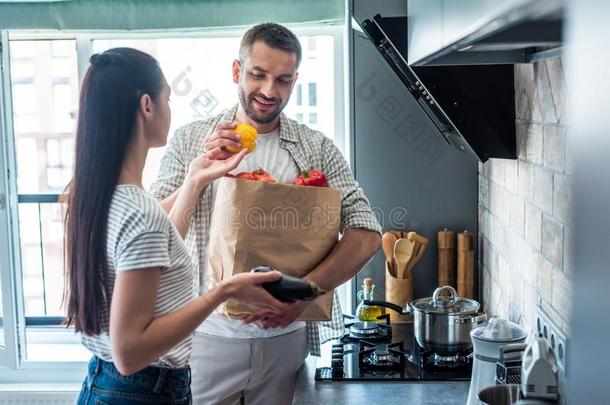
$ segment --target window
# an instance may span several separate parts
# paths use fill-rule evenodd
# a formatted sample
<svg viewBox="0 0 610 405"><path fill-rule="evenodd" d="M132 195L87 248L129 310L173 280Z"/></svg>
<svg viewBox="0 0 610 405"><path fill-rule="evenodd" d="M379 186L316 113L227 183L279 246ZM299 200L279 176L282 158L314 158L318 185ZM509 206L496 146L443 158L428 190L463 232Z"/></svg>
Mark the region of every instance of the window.
<svg viewBox="0 0 610 405"><path fill-rule="evenodd" d="M46 164L47 182L48 188L53 191L60 193L65 189L66 185L65 179L71 177L72 173L72 168L74 149L74 139L71 135L70 137L62 137L48 138L46 141L46 150L47 160Z"/></svg>
<svg viewBox="0 0 610 405"><path fill-rule="evenodd" d="M26 330L24 358L28 360L60 360L53 356L66 356L40 339L41 333L35 333L36 326L58 324L64 318L64 311L61 305L63 290L63 211L57 197L65 188L72 174L75 120L74 110L77 103L79 85L77 71L77 57L74 39L68 40L10 40L10 76L18 78L11 83L15 149L17 166L17 177L20 268L20 281Z"/></svg>
<svg viewBox="0 0 610 405"><path fill-rule="evenodd" d="M314 83L309 83L308 86L308 90L309 106L317 106L317 85L314 81Z"/></svg>
<svg viewBox="0 0 610 405"><path fill-rule="evenodd" d="M63 190L70 179L72 166L71 156L63 158L61 164L48 164L49 146L58 158L60 145L56 148L47 140L73 139L76 122L74 111L77 105L79 85L77 71L77 59L75 40L12 40L10 44L11 61L10 72L21 76L20 80L12 84L14 126L18 168L18 193L23 194L57 192ZM17 71L23 60L31 61L33 75L26 77ZM57 165L65 169L61 173L56 170ZM56 68L58 59L62 61L60 67ZM12 63L17 59L17 65ZM69 147L71 141L66 141ZM50 185L49 178L53 179Z"/></svg>
<svg viewBox="0 0 610 405"><path fill-rule="evenodd" d="M75 47L75 43L72 41L52 41L50 44L50 53L53 58L63 58L70 59L71 55L75 52L76 48Z"/></svg>
<svg viewBox="0 0 610 405"><path fill-rule="evenodd" d="M13 108L16 113L16 116L30 115L31 116L37 112L38 108L37 104L33 102L37 97L37 89L34 83L30 82L31 83L19 83L14 85L12 90L13 96Z"/></svg>
<svg viewBox="0 0 610 405"><path fill-rule="evenodd" d="M316 38L312 36L308 37L307 38L307 51L315 51L316 49Z"/></svg>
<svg viewBox="0 0 610 405"><path fill-rule="evenodd" d="M23 305L6 306L6 292L13 288L3 272L0 282L0 359L3 345L17 347L4 330L11 328L7 311L24 321L25 335L19 337L20 356L23 361L85 361L90 355L80 344L72 332L59 325L65 315L61 303L63 288L63 207L58 199L72 176L74 153L74 135L78 110L79 75L83 75L90 54L118 46L130 46L146 51L157 58L172 89L172 124L170 138L177 128L189 122L216 114L237 102L237 92L231 76L231 63L237 55L242 32L222 32L218 35L186 35L164 38L125 34L86 34L50 39L41 33L11 37L4 49L10 49L9 70L11 135L9 143L13 149L17 176L10 178L18 197L17 213L13 219L16 239L4 245L0 234L0 265L5 266L5 251L15 251L20 260L10 274L18 278L18 295ZM342 105L343 90L334 85L341 85L340 74L336 71L337 45L341 30L335 27L301 29L296 31L304 47L304 54L295 91L284 111L287 116L321 131L331 138L336 134L337 119L343 125L337 105ZM156 177L163 151L160 147L149 152L142 183L148 187ZM4 217L0 202L0 225L8 224L8 214ZM0 169L5 164L0 152ZM1 176L0 187L8 179Z"/></svg>
<svg viewBox="0 0 610 405"><path fill-rule="evenodd" d="M294 94L295 99L295 103L297 106L301 106L302 104L302 85L301 83L297 83L295 89L295 96Z"/></svg>
<svg viewBox="0 0 610 405"><path fill-rule="evenodd" d="M33 59L25 57L27 58L14 58L12 61L12 65L14 72L12 75L12 81L14 84L27 83L32 83L35 72L35 67Z"/></svg>
<svg viewBox="0 0 610 405"><path fill-rule="evenodd" d="M335 37L331 35L317 35L315 36L300 36L299 38L303 46L303 58L299 71L299 77L291 99L285 110L287 115L302 123L306 124L332 138L341 150L343 145L342 133L343 123L339 121L342 114L336 109L341 96L335 93L336 89L341 83L341 77L336 77L335 68Z"/></svg>

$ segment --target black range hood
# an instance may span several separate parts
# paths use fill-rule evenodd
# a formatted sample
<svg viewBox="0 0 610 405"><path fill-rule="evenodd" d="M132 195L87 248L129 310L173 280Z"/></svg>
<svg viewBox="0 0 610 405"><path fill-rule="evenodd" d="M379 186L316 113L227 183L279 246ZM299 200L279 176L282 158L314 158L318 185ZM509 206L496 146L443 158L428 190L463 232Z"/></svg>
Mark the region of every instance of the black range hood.
<svg viewBox="0 0 610 405"><path fill-rule="evenodd" d="M371 19L367 19L360 24L362 30L381 54L405 86L410 96L414 97L446 141L460 150L473 156L484 162L491 158L501 158L516 159L514 80L514 65L429 66L408 66L407 61L407 17L389 17L385 18L378 14Z"/></svg>

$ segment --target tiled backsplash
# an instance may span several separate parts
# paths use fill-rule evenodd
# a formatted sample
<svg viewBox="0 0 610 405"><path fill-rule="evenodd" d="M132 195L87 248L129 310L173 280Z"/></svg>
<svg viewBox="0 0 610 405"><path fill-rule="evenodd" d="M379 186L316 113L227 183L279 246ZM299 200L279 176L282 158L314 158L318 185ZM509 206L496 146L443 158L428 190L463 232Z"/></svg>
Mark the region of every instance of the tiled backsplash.
<svg viewBox="0 0 610 405"><path fill-rule="evenodd" d="M570 151L566 144L566 115L567 95L561 59L552 59L532 64L515 65L515 80L518 160L491 159L479 167L479 255L483 305L488 314L506 316L530 329L534 329L536 305L540 303L564 332L569 333L571 257L571 242L572 226L570 216L573 198L570 192L571 172Z"/></svg>

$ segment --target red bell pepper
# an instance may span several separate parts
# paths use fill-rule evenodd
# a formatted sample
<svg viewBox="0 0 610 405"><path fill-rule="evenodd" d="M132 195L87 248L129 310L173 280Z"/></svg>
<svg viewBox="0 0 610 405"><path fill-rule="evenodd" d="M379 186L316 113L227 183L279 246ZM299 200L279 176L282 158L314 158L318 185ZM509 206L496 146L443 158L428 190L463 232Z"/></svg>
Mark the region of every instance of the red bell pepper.
<svg viewBox="0 0 610 405"><path fill-rule="evenodd" d="M259 168L251 172L241 172L234 175L232 174L226 174L225 177L237 178L242 179L250 180L259 181L270 183L277 183L277 180L267 172L261 168Z"/></svg>
<svg viewBox="0 0 610 405"><path fill-rule="evenodd" d="M324 174L319 170L313 169L308 171L303 171L293 182L293 184L298 185L304 186L325 187L329 187L327 180Z"/></svg>
<svg viewBox="0 0 610 405"><path fill-rule="evenodd" d="M255 180L270 183L277 183L277 180L267 172L261 168L259 167L258 169L252 172L251 173Z"/></svg>

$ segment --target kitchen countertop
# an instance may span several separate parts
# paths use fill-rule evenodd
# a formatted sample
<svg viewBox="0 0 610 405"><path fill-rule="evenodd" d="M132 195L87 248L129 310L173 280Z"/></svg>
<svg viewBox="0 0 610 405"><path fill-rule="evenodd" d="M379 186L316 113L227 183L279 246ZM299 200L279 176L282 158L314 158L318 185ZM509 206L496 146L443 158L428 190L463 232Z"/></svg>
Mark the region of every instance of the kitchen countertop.
<svg viewBox="0 0 610 405"><path fill-rule="evenodd" d="M457 404L466 404L468 395L469 382L334 382L315 382L314 375L318 358L310 356L301 370L298 377L294 405L324 404L367 405L375 404L392 405L416 404L420 405Z"/></svg>

